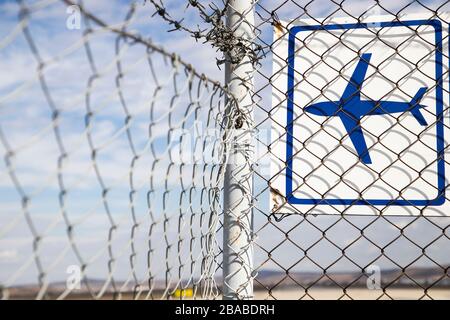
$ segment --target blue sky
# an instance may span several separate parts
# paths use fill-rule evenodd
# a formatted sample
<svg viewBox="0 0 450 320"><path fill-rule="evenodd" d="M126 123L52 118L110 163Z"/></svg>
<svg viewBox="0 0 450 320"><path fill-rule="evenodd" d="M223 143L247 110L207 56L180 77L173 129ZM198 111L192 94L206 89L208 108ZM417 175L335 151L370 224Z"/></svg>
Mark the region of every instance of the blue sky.
<svg viewBox="0 0 450 320"><path fill-rule="evenodd" d="M29 208L32 219L43 238L39 254L50 281L65 280L67 266L79 263L67 237L67 227L62 218L58 196L59 190L56 172L58 157L61 153L54 136L51 118L52 114L36 76L37 65L22 32L7 40L17 25L18 7L14 1L0 3L0 105L1 127L9 143L17 152L14 163L20 181L27 193L32 195ZM158 224L151 238L155 251L154 266L157 277L164 278L165 233L172 244L177 242L177 220L179 208L176 185L180 168L171 168L172 190L166 209L162 207L162 192L167 170L167 155L152 172L148 169L153 157L147 152L137 164L133 172L137 188L134 214L141 224L133 239L130 235L133 220L129 197L129 170L132 157L125 132L121 130L125 116L116 90L115 35L97 30L89 40L97 69L101 75L95 82L90 102L96 111L90 131L97 147L106 144L98 156L98 164L107 185L112 187L107 199L112 214L118 225L111 244L117 261L114 277L120 280L130 279L133 270L144 280L147 274L148 231L151 223L148 212L147 195L150 172L161 191L153 194L155 215L169 214L173 219L164 233L163 223ZM57 1L34 12L28 27L47 66L44 74L56 106L62 110L59 126L70 157L64 167L64 183L70 191L66 199L68 216L77 222L74 241L79 247L85 261L89 261L87 275L93 278L106 278L108 265L108 234L111 224L103 206L100 188L91 164L90 150L85 137L86 85L92 73L81 39L86 25L83 21L81 30L70 30L65 27L67 16L64 6ZM344 246L361 237L358 228L365 228L365 236L381 246L399 237L386 251L386 255L405 266L423 253L408 238L423 246L429 244L427 254L441 264L449 263L449 230L442 236L441 228L450 225L449 218L395 218L310 216L306 220L301 217L288 217L280 222L268 221L268 194L264 180L256 177L257 208L254 212L257 237L255 265L270 270L321 270L315 263L325 268L338 257L342 258L331 270L355 270L355 264L342 257L342 252L326 240L313 247L308 256L316 262L306 259L299 263L304 254L298 246L305 249L321 238L324 230L332 242ZM37 271L31 254L33 237L20 205L20 198L8 175L5 163L0 162L0 282L13 284L37 282ZM223 81L223 70L218 70L215 58L221 55L208 45L197 43L183 32L166 33L169 28L159 17L150 18L155 10L138 0L138 12L129 29L163 46L168 52L176 52L199 71L218 81ZM131 130L138 149L145 148L148 136L148 103L156 86L148 67L144 49L140 46L125 47L121 56L126 75L120 83L134 119ZM157 78L167 85L158 99L155 117L161 116L165 120L151 130L156 148L166 145L168 125L166 113L173 93L170 63L157 56L154 61ZM87 9L111 24L120 23L125 15L128 1L85 1ZM348 255L362 266L381 256L379 248L362 238L349 248ZM255 108L255 117L262 135L271 126L266 113L271 107L271 91L268 87L260 92L260 108ZM185 23L193 25L199 22L192 10L185 11L179 1L169 1L167 8L177 17L186 16ZM327 0L317 0L307 7L309 14L320 17L328 15L334 8ZM360 14L368 8L367 2L354 0L343 3L347 13L340 11L337 15ZM301 10L291 2L277 10L278 18L284 20L297 19ZM180 97L180 106L171 111L174 118L182 119L188 95L185 91ZM270 44L272 37L272 26L267 23L260 26L261 39ZM269 51L259 71L266 76L271 76L271 56ZM257 9L263 17L268 15L260 7L275 8L280 1L259 1ZM396 11L403 7L406 1L387 1L385 9ZM173 279L177 279L178 255L174 248L169 255L174 267ZM203 226L193 231L199 237L205 230L205 223L197 215L192 223ZM129 263L131 251L130 240L138 252L134 270ZM397 267L383 256L376 262L385 268ZM182 235L189 240L191 228L187 219ZM259 162L263 174L268 178L266 157ZM256 88L264 87L264 77L256 75ZM201 252L200 241L194 241L195 255ZM427 258L421 258L418 265L433 265ZM408 226L404 236L400 236L399 227ZM192 202L207 209L208 203L199 204L198 198ZM416 4L409 11L425 10ZM40 5L41 1L25 1L30 5ZM436 1L423 1L436 8ZM187 253L182 253L181 259L188 261ZM1 145L0 153L4 158L5 148ZM184 277L189 274L188 268L182 271ZM207 105L207 93L201 103ZM188 182L190 171L184 171ZM267 258L267 252L271 252L272 260ZM287 232L291 241L285 241ZM179 83L185 82L180 74Z"/></svg>

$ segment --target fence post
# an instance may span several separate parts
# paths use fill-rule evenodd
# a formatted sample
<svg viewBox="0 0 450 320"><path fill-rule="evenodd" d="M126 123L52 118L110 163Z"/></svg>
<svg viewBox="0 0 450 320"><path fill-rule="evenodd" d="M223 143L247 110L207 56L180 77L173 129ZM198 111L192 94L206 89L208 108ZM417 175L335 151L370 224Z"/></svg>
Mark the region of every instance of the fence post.
<svg viewBox="0 0 450 320"><path fill-rule="evenodd" d="M252 97L253 89L253 63L248 55L237 63L227 62L225 70L225 80L231 93L237 99L239 111L245 116L246 121L236 121L235 126L233 145L229 157L225 175L224 188L223 272L223 299L253 299L253 281L252 277L253 265L252 229L252 188L253 182L251 166L252 152L252 130L254 125ZM248 40L254 40L254 0L229 0L227 11L227 27L233 31L234 36ZM240 52L229 52L229 59Z"/></svg>

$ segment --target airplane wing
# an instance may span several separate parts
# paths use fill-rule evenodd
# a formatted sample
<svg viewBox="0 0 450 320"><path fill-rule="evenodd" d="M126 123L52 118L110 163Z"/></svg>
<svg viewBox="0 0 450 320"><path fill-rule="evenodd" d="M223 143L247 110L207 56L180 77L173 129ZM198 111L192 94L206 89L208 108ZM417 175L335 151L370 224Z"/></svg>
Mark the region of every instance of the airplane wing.
<svg viewBox="0 0 450 320"><path fill-rule="evenodd" d="M354 117L343 112L339 112L339 117L344 125L345 128L353 144L355 149L357 152L359 157L363 163L370 164L372 163L367 146L361 127L357 120Z"/></svg>
<svg viewBox="0 0 450 320"><path fill-rule="evenodd" d="M411 112L412 114L419 123L420 125L425 126L427 125L427 121L426 120L421 112L419 107L416 107L411 110Z"/></svg>
<svg viewBox="0 0 450 320"><path fill-rule="evenodd" d="M371 57L371 53L363 53L353 73L349 82L346 87L342 96L343 102L347 101L352 98L360 97L360 91L363 81L364 81Z"/></svg>

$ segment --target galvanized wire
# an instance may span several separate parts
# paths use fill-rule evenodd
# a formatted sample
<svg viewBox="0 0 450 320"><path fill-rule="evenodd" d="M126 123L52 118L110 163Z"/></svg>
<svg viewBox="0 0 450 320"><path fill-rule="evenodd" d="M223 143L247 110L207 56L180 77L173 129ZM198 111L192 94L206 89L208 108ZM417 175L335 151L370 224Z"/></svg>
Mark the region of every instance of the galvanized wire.
<svg viewBox="0 0 450 320"><path fill-rule="evenodd" d="M297 1L249 1L255 13L254 38L240 37L226 26L226 8L231 1L187 2L187 9L193 9L196 20L183 19L187 11L178 12L165 1L145 1L150 10L143 21L161 18L171 31L180 31L219 51L218 63L238 64L249 57L255 70L243 82L252 92L254 119L240 111L225 85L210 80L177 56L168 52L133 30L136 5L132 5L120 23L112 24L101 19L101 12L90 12L82 2L62 1L67 5L77 4L85 22L83 36L60 54L41 54L40 48L46 46L32 26L33 16L61 2L56 0L31 3L21 2L14 9L19 14L13 29L0 40L0 54L23 35L35 66L33 77L8 91L0 91L0 108L20 108L27 89L38 86L49 112L44 125L37 133L17 139L11 136L25 129L12 126L14 118L4 117L0 126L4 163L0 178L14 194L1 197L7 222L0 230L1 249L7 260L14 260L15 251L5 249L8 244L23 241L28 247L28 253L2 284L2 297L69 298L77 294L100 298L108 297L121 298L189 298L193 289L193 297L220 298L223 289L221 236L223 232L222 211L223 179L234 130L249 124L253 129L254 145L237 149L248 156L243 168L251 167L253 190L248 190L253 216L252 230L242 230L248 238L248 244L237 257L246 255L253 246L254 258L247 281L254 283L254 297L268 299L435 299L448 298L450 282L450 217L421 215L385 216L385 208L371 205L372 215L351 215L358 207L352 204L345 210L338 206L325 213L318 204L305 211L293 209L286 216L269 206L269 198L275 196L281 208L286 201L277 191L270 188L275 174L270 169L270 160L287 161L273 150L278 141L269 135L270 128L279 124L273 116L272 94L281 97L278 102L281 106L288 100L286 90L275 85L274 79L287 69L287 57L274 54L280 39L300 20L308 19L319 25L326 25L339 16L358 23L376 15L388 16L391 21L400 21L404 15L417 13L429 20L438 19L448 24L449 1L337 1L329 0ZM203 140L197 141L203 155L219 154L220 162L211 166L204 163L175 163L173 149L182 158L185 148L172 149L171 142L175 129L192 128L195 120L221 130L212 151ZM45 73L48 67L70 58L71 53L82 51L89 69L81 91L71 95L70 102L58 103L56 86ZM328 100L329 86L340 79L348 79L348 65L337 68L325 59L333 51L333 46L305 71L295 74L318 93L310 100L321 101ZM21 153L50 138L55 142L53 169L37 188L29 189L22 162L17 160ZM383 179L383 175L367 169L375 178L373 183L360 191L355 182L344 177L354 166L337 172L325 159L349 139L327 129L328 120L324 120L310 137L328 134L341 143L324 156L316 155L311 145L304 144L299 151L307 152L320 163L308 175L325 168L335 173L349 189L361 193ZM150 96L142 106L136 106L127 93L135 84L129 83L134 68L142 68L140 57L147 65L144 74L150 78ZM390 117L390 126L381 135L365 132L373 143L369 151L383 144L390 161L389 168L408 166L397 151L386 146L380 136L392 130L400 132L409 129L395 116ZM83 282L81 290L55 285L51 275L67 265L68 256L72 256L72 263L81 267ZM52 211L52 220L43 226L32 204L43 200L39 196L54 187L59 204ZM65 106L69 110L82 110L83 127L77 139L72 139L64 129ZM102 152L111 154L127 155L123 176L112 183L103 170L117 170L102 159ZM415 72L423 73L418 63L411 62L414 68L399 80L391 80L377 64L375 75L391 83L392 88L383 98L399 92L407 96L400 84ZM85 188L88 175L96 200L92 207L79 214L71 206L87 196L76 193ZM71 180L70 162L83 163L72 146L87 147L87 171ZM97 121L112 113L122 121L114 131L101 138ZM46 240L55 237L54 230L62 232L66 240L56 255L46 260ZM324 86L308 77L324 64L338 75ZM109 51L114 53L108 64L103 62L105 53L95 49L102 35L111 36L115 44ZM109 95L100 100L94 96L101 86L101 79L112 79ZM94 238L99 229L102 235L98 249L91 253L83 240ZM141 121L141 114L147 114L145 140L141 141L134 132ZM36 287L19 288L26 274L32 274ZM375 288L369 288L373 269L381 271L380 281ZM442 93L448 96L448 66L444 66ZM431 162L422 168L412 168L416 175L411 184L421 179ZM360 54L345 42L345 32L334 38L336 42ZM133 59L126 59L127 52L135 47L143 50ZM408 61L399 47L385 43L395 54ZM367 26L374 39L383 41L383 33ZM235 297L244 298L247 284L243 283L237 291ZM408 140L409 145L420 143L426 133ZM20 225L27 226L26 240L14 237L22 232ZM415 28L410 28L411 36L427 42ZM448 60L448 39L444 39L443 57ZM100 216L103 229L95 226L91 220ZM318 186L304 178L303 184L314 190ZM283 62L277 71L271 63L276 58ZM313 35L302 42L303 48L310 46ZM144 207L138 200L142 191L147 201ZM336 185L329 185L322 193L328 194ZM147 159L143 170L139 169L139 161ZM404 190L394 188L401 200ZM440 50L436 45L427 55ZM437 81L430 91L442 85ZM446 117L443 129L449 129ZM249 179L242 179L244 189ZM76 236L81 230L85 239ZM125 136L123 144L115 144ZM286 165L278 173L284 174Z"/></svg>
<svg viewBox="0 0 450 320"><path fill-rule="evenodd" d="M2 167L2 187L7 195L2 200L1 253L13 252L19 261L2 256L1 298L71 298L77 296L88 298L213 298L219 295L215 278L219 252L216 235L219 224L221 194L226 156L227 135L233 130L229 124L237 114L231 106L235 102L220 83L209 79L179 57L154 44L130 28L138 28L137 10L144 10L133 2L120 16L124 17L120 23L109 24L90 11L82 1L44 1L31 4L22 0L5 8L18 15L5 17L15 29L12 36L2 42L1 52L3 59L16 50L29 66L31 78L2 88L2 117L0 133L4 163ZM59 15L50 16L50 27L40 20L47 13L56 12L64 17L67 5L76 5L82 19L82 30L75 31L79 38L75 44L58 52L51 48L52 34ZM66 268L78 267L81 282L77 288L66 285ZM29 107L33 108L31 117L21 117ZM33 167L33 162L40 156L39 167ZM11 65L17 63L17 59L9 57ZM76 76L76 82L70 82L70 76ZM23 240L24 246L13 245ZM55 253L53 240L59 249ZM44 149L41 155L36 147Z"/></svg>
<svg viewBox="0 0 450 320"><path fill-rule="evenodd" d="M342 206L329 206L323 210L320 205L314 205L303 210L291 207L286 211L269 208L267 198L274 197L281 209L287 200L278 191L270 188L276 176L285 174L286 166L280 166L279 172L269 171L268 158L282 164L289 160L276 152L277 136L267 137L267 130L272 126L280 129L281 140L285 143L286 134L278 118L273 118L275 104L268 103L271 93L279 106L284 106L288 98L285 88L277 88L274 79L287 69L287 56L276 57L274 49L293 26L309 19L309 24L326 26L333 23L337 17L345 17L351 23L365 22L368 18L379 15L391 21L402 21L403 15L418 13L425 20L440 19L445 27L448 22L448 1L423 2L419 1L406 1L391 3L387 1L367 1L363 2L347 1L260 1L255 4L257 42L265 49L267 57L260 60L262 67L257 69L254 100L255 104L257 143L260 151L255 160L254 227L256 264L255 295L260 298L280 299L445 299L450 284L449 273L449 217L435 217L412 213L418 216L394 216L384 215L387 207L371 206L372 216L358 216L358 205L350 205L343 210ZM364 199L364 192L383 178L383 173L371 172L375 177L373 183L362 190L357 189L358 181L346 179L346 175L357 162L348 169L336 171L338 163L330 166L334 150L321 145L326 155L314 155L318 147L293 138L298 147L292 156L297 159L306 153L319 162L309 163L313 169L304 176L294 176L298 181L297 188L308 187L313 190L317 187L317 183L307 177L320 175L320 169L326 168L335 172L337 179L336 185L330 184L324 190L316 191L324 196L331 194L338 183L343 183L360 194L360 199ZM319 93L311 92L311 101L332 101L329 88L337 79L349 79L347 64L337 69L326 60L327 56L335 54L334 45L330 43L327 51L316 54L317 60L305 70L294 72L299 83L306 83ZM401 82L416 72L426 77L418 64L398 81L390 80L379 67L381 63L373 66L376 72L369 77L378 76L391 83L392 89L380 99L385 100L396 92L405 93ZM324 133L339 141L339 149L348 136L342 137L328 126L329 120L318 123L317 131L308 133L309 141ZM323 85L311 76L324 65L329 66L338 75ZM397 150L388 150L390 162L388 168L408 166ZM448 66L444 66L441 82L437 78L435 86L428 88L431 92L438 87L448 96ZM383 132L408 130L398 114L391 116L390 127ZM426 53L428 57L438 51L448 60L448 39L444 39L441 48L433 43L434 49ZM375 289L368 286L374 267L381 271L380 282ZM374 142L369 151L384 143L380 137L364 130L364 136ZM313 31L306 39L298 40L300 48L307 50L317 36ZM406 188L422 178L423 173L434 164L427 162L423 167L415 170L416 176ZM383 28L375 30L368 23L367 28L376 40L383 41ZM345 31L339 34L330 32L338 45L346 46ZM426 136L422 133L409 141L410 146L418 143ZM412 36L425 41L416 27L410 27ZM391 49L402 58L409 60L401 53L403 43ZM300 123L309 116L304 114L292 121ZM403 199L402 190L396 189L398 194L394 199ZM279 66L270 62L277 58L281 61ZM355 62L360 51L350 47L355 53ZM444 129L448 131L448 122L445 118ZM371 99L362 91L362 99ZM442 154L448 154L446 146ZM309 53L314 56L312 46ZM436 188L428 183L428 187Z"/></svg>

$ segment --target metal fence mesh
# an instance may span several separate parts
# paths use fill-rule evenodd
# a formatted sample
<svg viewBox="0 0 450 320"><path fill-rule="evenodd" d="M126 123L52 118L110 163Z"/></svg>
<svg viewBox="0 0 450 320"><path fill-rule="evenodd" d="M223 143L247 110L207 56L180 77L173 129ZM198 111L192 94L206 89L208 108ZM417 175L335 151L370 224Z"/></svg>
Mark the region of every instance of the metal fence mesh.
<svg viewBox="0 0 450 320"><path fill-rule="evenodd" d="M8 30L1 44L1 57L15 67L10 73L24 72L9 83L3 78L1 101L2 182L1 239L2 264L1 273L2 297L66 298L75 295L96 298L159 298L191 296L213 298L218 295L214 277L217 267L216 257L219 253L216 243L226 151L226 128L231 120L225 100L226 91L220 84L209 79L181 60L177 55L169 53L138 34L148 18L136 4L120 6L118 15L125 18L113 25L90 13L89 6L68 7L81 15L83 29L73 33L65 28L66 4L59 1L19 2L2 4L2 10ZM81 277L81 285L70 286L76 276Z"/></svg>
<svg viewBox="0 0 450 320"><path fill-rule="evenodd" d="M283 62L277 70L272 64L279 40L298 19L310 19L321 26L342 15L357 22L375 15L390 16L394 22L406 14L421 13L448 23L449 1L336 1L328 0L298 1L249 1L248 12L254 12L254 23L243 18L239 24L254 25L254 38L240 37L226 26L226 7L235 5L236 1L189 1L186 8L172 1L151 1L116 6L120 14L104 13L90 2L53 1L10 1L2 5L6 29L0 35L0 68L17 76L1 78L0 91L1 187L0 236L1 298L70 298L76 295L95 298L220 298L222 293L223 180L234 130L242 127L241 101L228 92L228 87L210 80L180 58L148 40L161 32L158 28L148 37L150 20L198 40L195 50L211 45L220 52L216 61L197 61L197 64L252 63L253 71L243 81L252 94L253 149L246 150L253 180L242 181L244 187L251 181L251 230L241 230L250 241L243 249L247 255L250 246L254 254L248 281L253 283L255 299L449 299L450 217L383 215L378 206L373 206L373 215L348 215L340 209L322 213L312 210L287 215L273 214L269 199L273 194L270 161L280 156L274 146L281 142L269 133L275 122L272 94L278 93L280 105L288 101L287 89L275 86L277 74L287 71L288 57L276 57ZM310 70L297 74L313 88L311 100L331 99L327 90L330 83L323 84L310 75L320 66L328 65L339 78L348 80L348 69L354 67L356 60L338 68L327 60L327 51L318 53ZM54 32L66 24L66 9L82 17L81 32ZM326 130L327 121L324 117L315 134L328 134L338 141L341 148L347 138ZM449 95L448 69L445 65L441 81L434 80L447 100ZM412 73L392 81L392 90L382 97L390 97ZM71 287L73 266L79 269L82 281L80 287ZM397 150L387 149L391 167L402 161ZM439 50L448 65L448 39L444 39L442 50L436 46L427 57ZM317 155L316 170L330 165L324 159L335 150L327 150L325 156ZM375 77L388 78L380 68L384 61L375 64ZM248 282L244 281L235 295L244 299ZM302 151L315 155L316 150L304 143ZM384 142L375 135L371 138L374 148ZM391 126L403 126L397 115L392 118ZM346 42L344 34L333 38L338 45ZM390 46L393 53L401 56L402 46ZM380 282L370 286L377 271L381 272ZM415 170L414 181L422 179L423 170ZM413 136L410 144L421 143L422 136ZM415 62L414 72L421 72L421 64ZM354 188L351 179L343 180L350 188ZM402 199L402 190L395 190L398 199ZM449 128L446 115L443 121L444 129ZM351 212L357 214L358 206L350 206ZM315 191L323 195L333 188ZM447 151L446 147L441 153L445 163ZM417 28L411 28L411 35L417 35ZM374 38L383 38L382 29ZM307 38L301 48L308 49ZM336 175L345 177L346 170Z"/></svg>
<svg viewBox="0 0 450 320"><path fill-rule="evenodd" d="M278 138L286 142L286 130L273 115L276 107L267 102L271 93L278 97L277 103L283 105L289 98L285 87L276 87L277 73L287 72L288 64L287 56L279 57L280 65L274 62L273 70L270 62L277 58L274 48L280 43L280 39L300 19L310 19L310 24L328 26L338 17L345 17L352 23L364 22L376 15L388 16L394 22L405 15L419 12L430 20L439 18L448 25L448 1L402 1L398 2L378 1L309 1L261 1L255 4L257 39L266 51L255 77L255 113L257 131L265 134L258 137L261 152L256 160L254 221L256 267L259 273L255 280L255 295L260 298L279 299L448 299L449 277L448 269L449 217L407 216L382 216L387 207L371 206L372 216L357 216L362 207L350 205L344 210L339 206L326 212L316 205L304 210L290 208L291 215L271 215L267 199L278 195L268 187L274 180L274 171L268 171L267 158L280 158L280 164L285 160L275 147ZM330 86L340 79L348 80L359 56L371 46L370 40L364 48L354 47L343 32L330 32L330 42L325 45L326 49L318 48L314 32L304 37L296 36L299 42L297 50L315 57L313 62L301 60L308 65L296 73L295 91L306 83L309 90L305 95L311 101L335 101L341 92L330 92ZM299 181L294 187L323 188L310 191L310 195L325 197L334 192L336 185L331 184L324 187L320 179L324 169L335 170L337 184L344 183L364 201L366 190L357 189L358 175L349 174L359 161L357 154L340 168L328 158L336 151L318 146L294 136L298 146L292 157L312 159L301 163L313 167L306 175L293 177ZM401 90L405 79L412 77L414 72L421 72L422 61L431 58L437 50L444 58L448 58L448 38L425 54L410 72L397 79L391 79L391 90L380 99L387 98ZM339 149L349 137L333 130L327 124L330 120L324 117L307 139L324 134L336 139ZM340 65L328 58L340 44L355 52L355 58L347 64ZM444 67L442 76L430 90L442 89L444 96L448 96L448 67ZM386 150L389 160L387 168L394 168L401 160L402 149ZM416 171L409 186L426 175L427 168L436 163L435 159L423 165L420 172ZM368 24L367 31L375 35L371 37L389 44L383 33L388 28L370 29ZM372 143L369 152L384 142L378 134L364 131ZM375 71L369 77L389 78L382 69L384 61L373 63ZM336 74L332 82L319 79L324 64ZM404 124L404 115L395 114L388 130L394 130ZM282 134L268 138L266 133L269 126L277 126ZM426 143L426 133L409 139L409 144ZM312 118L304 113L294 114L300 126ZM393 56L402 54L406 43L390 47ZM375 287L370 285L373 280L374 270L381 271L380 283ZM395 190L394 200L404 199L403 190ZM377 94L359 90L363 100ZM385 177L377 174L367 189ZM411 38L418 35L417 27L410 27ZM286 166L280 166L280 175L284 174ZM442 158L447 152L446 148L437 159ZM443 125L448 129L448 122L446 117ZM274 41L270 36L279 32ZM284 198L278 204L282 207ZM351 217L345 213L357 214Z"/></svg>

